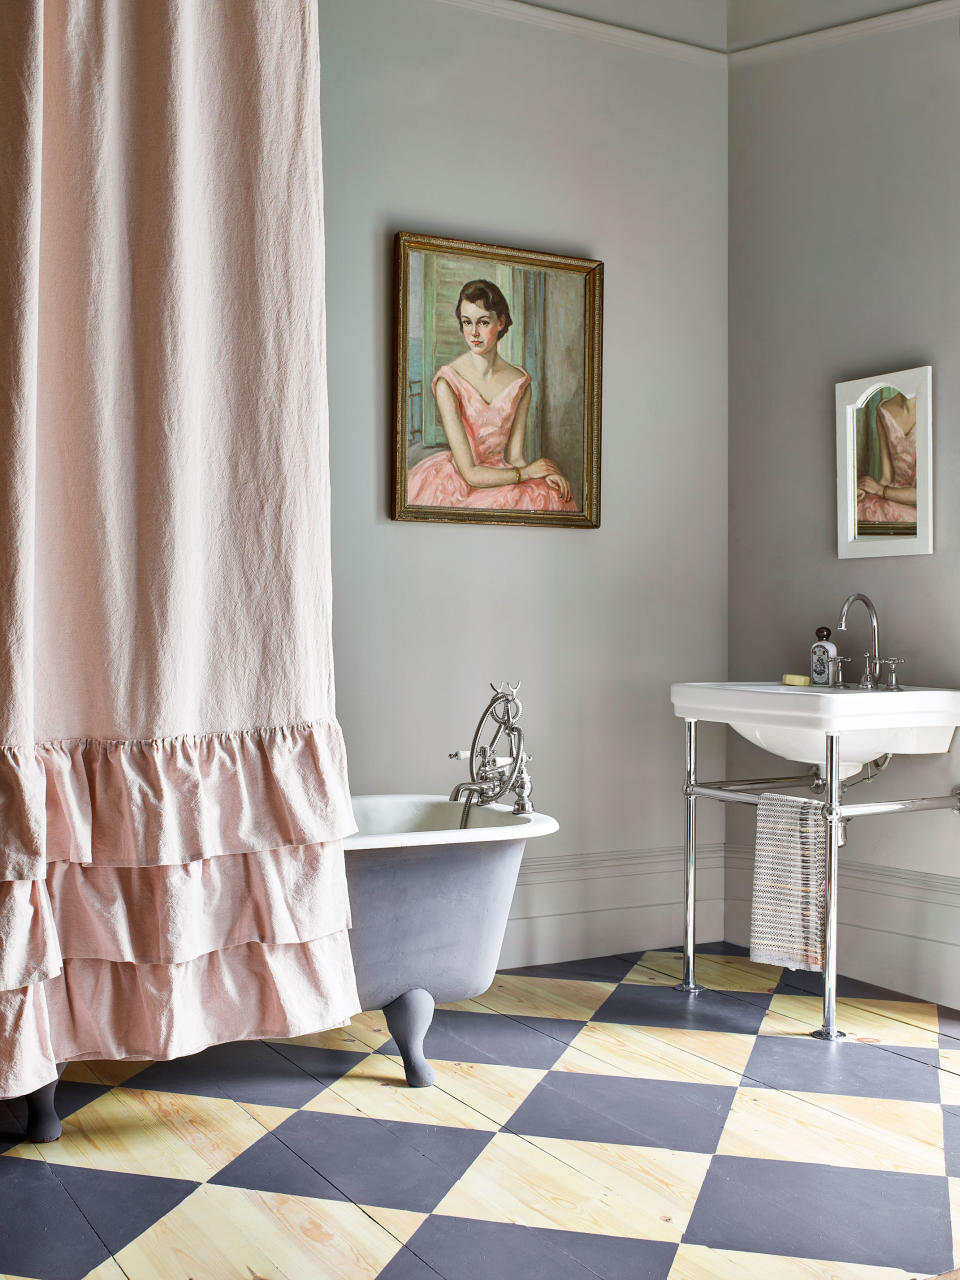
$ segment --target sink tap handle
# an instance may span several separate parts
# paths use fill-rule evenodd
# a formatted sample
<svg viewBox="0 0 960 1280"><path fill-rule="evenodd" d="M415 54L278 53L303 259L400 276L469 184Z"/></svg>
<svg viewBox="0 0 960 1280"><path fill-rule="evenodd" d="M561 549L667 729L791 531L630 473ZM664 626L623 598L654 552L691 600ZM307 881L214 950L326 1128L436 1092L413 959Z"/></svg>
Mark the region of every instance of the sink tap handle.
<svg viewBox="0 0 960 1280"><path fill-rule="evenodd" d="M470 750L460 750L448 753L448 758L452 760L466 760L470 758L471 754Z"/></svg>
<svg viewBox="0 0 960 1280"><path fill-rule="evenodd" d="M888 691L899 691L902 687L898 681L897 667L906 661L903 657L895 657L891 658L880 658L881 665L888 667L888 672L885 687Z"/></svg>
<svg viewBox="0 0 960 1280"><path fill-rule="evenodd" d="M843 664L853 661L849 656L837 655L833 655L828 659L830 670L830 685L834 687L843 687L844 682L843 675Z"/></svg>
<svg viewBox="0 0 960 1280"><path fill-rule="evenodd" d="M871 690L875 690L879 687L877 677L879 673L875 670L874 659L872 652L865 652L863 656L866 660L864 670L859 685L860 689Z"/></svg>

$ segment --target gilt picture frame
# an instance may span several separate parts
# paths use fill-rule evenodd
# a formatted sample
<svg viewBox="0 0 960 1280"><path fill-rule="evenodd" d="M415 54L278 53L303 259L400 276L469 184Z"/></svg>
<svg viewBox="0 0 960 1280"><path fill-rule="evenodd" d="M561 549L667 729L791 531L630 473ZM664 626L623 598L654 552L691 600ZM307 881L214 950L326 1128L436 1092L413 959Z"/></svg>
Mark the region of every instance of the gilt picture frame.
<svg viewBox="0 0 960 1280"><path fill-rule="evenodd" d="M856 558L932 554L933 547L932 374L932 366L923 366L836 384L838 557Z"/></svg>
<svg viewBox="0 0 960 1280"><path fill-rule="evenodd" d="M403 232L395 237L396 370L392 515L397 520L598 528L600 521L600 448L603 264L597 260Z"/></svg>

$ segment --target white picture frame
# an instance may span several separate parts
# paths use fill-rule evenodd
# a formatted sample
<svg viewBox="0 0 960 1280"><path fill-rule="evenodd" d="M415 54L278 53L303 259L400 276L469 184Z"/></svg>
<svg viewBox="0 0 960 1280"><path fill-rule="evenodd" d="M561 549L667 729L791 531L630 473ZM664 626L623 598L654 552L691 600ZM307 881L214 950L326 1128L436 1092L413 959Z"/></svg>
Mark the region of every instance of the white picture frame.
<svg viewBox="0 0 960 1280"><path fill-rule="evenodd" d="M932 366L924 366L836 384L838 558L856 558L932 554L933 547L932 476ZM914 484L910 485L912 461L915 469Z"/></svg>

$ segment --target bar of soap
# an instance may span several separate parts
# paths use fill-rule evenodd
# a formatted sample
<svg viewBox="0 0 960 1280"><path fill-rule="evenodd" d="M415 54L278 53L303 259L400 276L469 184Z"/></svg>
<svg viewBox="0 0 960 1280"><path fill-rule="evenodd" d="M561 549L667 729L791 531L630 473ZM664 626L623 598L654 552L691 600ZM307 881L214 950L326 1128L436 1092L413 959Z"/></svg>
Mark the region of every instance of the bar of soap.
<svg viewBox="0 0 960 1280"><path fill-rule="evenodd" d="M796 686L811 686L811 676L792 674L784 674L781 681L783 685Z"/></svg>

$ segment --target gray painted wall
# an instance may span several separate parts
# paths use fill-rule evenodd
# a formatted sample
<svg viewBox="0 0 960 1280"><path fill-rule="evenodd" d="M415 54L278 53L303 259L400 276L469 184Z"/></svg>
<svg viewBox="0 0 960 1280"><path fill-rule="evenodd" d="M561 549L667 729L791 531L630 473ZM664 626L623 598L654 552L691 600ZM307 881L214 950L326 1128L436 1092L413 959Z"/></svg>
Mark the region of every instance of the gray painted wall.
<svg viewBox="0 0 960 1280"><path fill-rule="evenodd" d="M620 853L678 850L682 840L682 732L669 707L667 684L685 676L720 678L726 669L726 420L727 316L726 69L722 59L701 65L541 28L429 0L319 0L325 162L336 678L353 791L447 791L463 773L445 754L467 744L491 680L522 677L536 803L561 822L561 833L540 843L560 867ZM596 531L395 523L388 518L393 386L392 237L402 229L602 258L606 268L603 410L602 527ZM512 960L584 955L643 941L623 906L623 881L600 877L573 888L550 928L536 923L542 892L527 885L523 921L514 930ZM679 886L661 912L669 933L679 937ZM722 768L723 737L716 736L706 755L710 768ZM706 818L704 839L722 839L722 814Z"/></svg>
<svg viewBox="0 0 960 1280"><path fill-rule="evenodd" d="M956 589L960 507L956 500L960 445L953 407L960 392L960 255L957 251L960 199L960 38L955 17L731 70L730 85L730 388L730 678L776 679L784 670L803 671L816 625L835 625L839 606L849 592L863 590L878 604L883 652L907 657L907 682L960 686L960 598ZM840 970L960 1004L956 979L960 918L954 903L960 827L952 814L932 813L853 822L840 867L867 868L857 874L870 888L841 900ZM934 370L935 553L931 556L840 562L836 553L834 383L929 362ZM871 790L872 795L942 795L960 781L960 747L946 756L899 760ZM742 939L745 928L745 893L731 882L727 936ZM731 769L748 771L762 760L731 737ZM739 811L727 820L733 846L751 843L752 829ZM865 614L844 650L858 655L868 646Z"/></svg>

